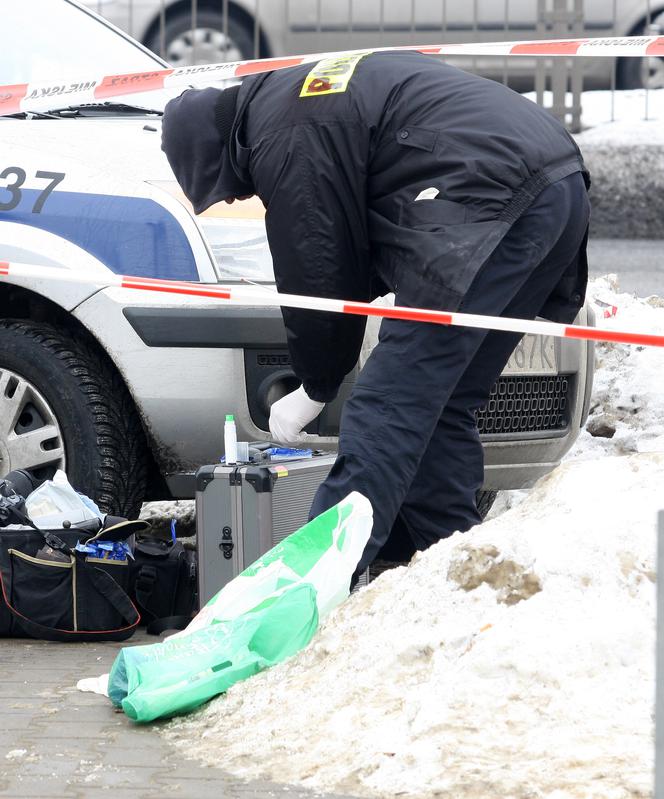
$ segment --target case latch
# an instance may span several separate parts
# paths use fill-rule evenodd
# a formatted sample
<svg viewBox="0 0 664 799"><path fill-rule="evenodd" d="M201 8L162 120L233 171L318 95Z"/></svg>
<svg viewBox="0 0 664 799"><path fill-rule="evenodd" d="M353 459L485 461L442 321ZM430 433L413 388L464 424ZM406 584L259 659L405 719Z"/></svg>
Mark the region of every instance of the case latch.
<svg viewBox="0 0 664 799"><path fill-rule="evenodd" d="M234 546L232 535L232 529L228 526L224 526L222 529L222 537L218 547L222 552L224 559L231 559Z"/></svg>

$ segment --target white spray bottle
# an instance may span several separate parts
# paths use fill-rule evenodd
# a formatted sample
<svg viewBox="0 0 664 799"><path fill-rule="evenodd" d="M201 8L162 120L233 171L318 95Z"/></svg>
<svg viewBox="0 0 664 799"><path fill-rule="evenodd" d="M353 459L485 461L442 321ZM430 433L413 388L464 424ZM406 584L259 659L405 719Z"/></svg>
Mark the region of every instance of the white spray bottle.
<svg viewBox="0 0 664 799"><path fill-rule="evenodd" d="M237 432L233 414L227 414L225 418L224 431L224 441L225 465L236 464L238 459Z"/></svg>

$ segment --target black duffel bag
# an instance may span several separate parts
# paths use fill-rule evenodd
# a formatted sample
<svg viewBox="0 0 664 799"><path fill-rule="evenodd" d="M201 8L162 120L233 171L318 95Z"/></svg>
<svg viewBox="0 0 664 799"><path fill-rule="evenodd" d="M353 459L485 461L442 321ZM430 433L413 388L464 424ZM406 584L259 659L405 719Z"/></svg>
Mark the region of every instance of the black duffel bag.
<svg viewBox="0 0 664 799"><path fill-rule="evenodd" d="M104 529L95 521L92 530L86 525L65 529L37 530L30 527L13 525L0 529L0 579L2 594L0 605L0 636L27 637L64 642L99 641L120 641L128 639L139 625L140 614L129 595L129 561L110 560L94 558L74 549L77 542L88 543L93 540L122 541L150 526L145 522L120 520L107 517Z"/></svg>
<svg viewBox="0 0 664 799"><path fill-rule="evenodd" d="M184 629L190 622L197 608L197 579L195 551L184 547L181 542L152 536L140 535L135 538L134 558L129 567L129 592L141 613L148 634L157 635L168 629Z"/></svg>

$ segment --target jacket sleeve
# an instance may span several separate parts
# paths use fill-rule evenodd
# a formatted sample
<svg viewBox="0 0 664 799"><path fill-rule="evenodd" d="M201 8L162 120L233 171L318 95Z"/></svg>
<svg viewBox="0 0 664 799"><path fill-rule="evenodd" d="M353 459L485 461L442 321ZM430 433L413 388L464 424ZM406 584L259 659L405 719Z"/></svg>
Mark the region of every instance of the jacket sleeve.
<svg viewBox="0 0 664 799"><path fill-rule="evenodd" d="M280 292L361 301L370 300L370 271L367 227L365 146L351 124L344 121L298 125L275 131L252 147L250 171L258 194L266 205L266 225L277 287ZM366 321L364 317L297 309L282 308L293 369L311 399L327 402L334 398L344 377L354 367L360 352Z"/></svg>

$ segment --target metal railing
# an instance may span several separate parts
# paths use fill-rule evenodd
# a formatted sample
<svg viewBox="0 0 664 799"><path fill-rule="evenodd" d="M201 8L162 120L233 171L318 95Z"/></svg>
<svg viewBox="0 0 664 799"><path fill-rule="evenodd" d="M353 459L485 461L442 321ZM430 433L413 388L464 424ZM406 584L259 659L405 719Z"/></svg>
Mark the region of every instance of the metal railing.
<svg viewBox="0 0 664 799"><path fill-rule="evenodd" d="M189 0L189 6L169 0L84 0L87 4L175 65L299 53L418 43L507 40L649 33L664 27L664 0L643 0L643 12L634 19L626 17L627 8L633 14L633 4L623 0L530 0L531 5L508 0L325 0ZM534 91L539 103L546 106L574 132L581 127L581 94L584 87L611 89L607 120L616 119L616 90L625 85L625 66L598 59L525 59L465 57L448 60L463 68L496 79L520 91ZM664 59L648 59L657 66L654 84L664 86ZM650 118L650 86L645 84L643 117ZM634 69L628 77L634 83Z"/></svg>
<svg viewBox="0 0 664 799"><path fill-rule="evenodd" d="M551 59L552 63L548 66L544 59L540 58L537 63L535 76L537 99L538 104L547 107L544 101L547 78L547 65L551 84L552 102L549 108L553 115L566 124L573 133L581 131L581 94L583 90L583 64L581 59ZM569 37L578 38L584 35L584 0L572 0L571 4L566 0L553 0L551 9L547 0L538 0L538 15L537 38L562 38Z"/></svg>

